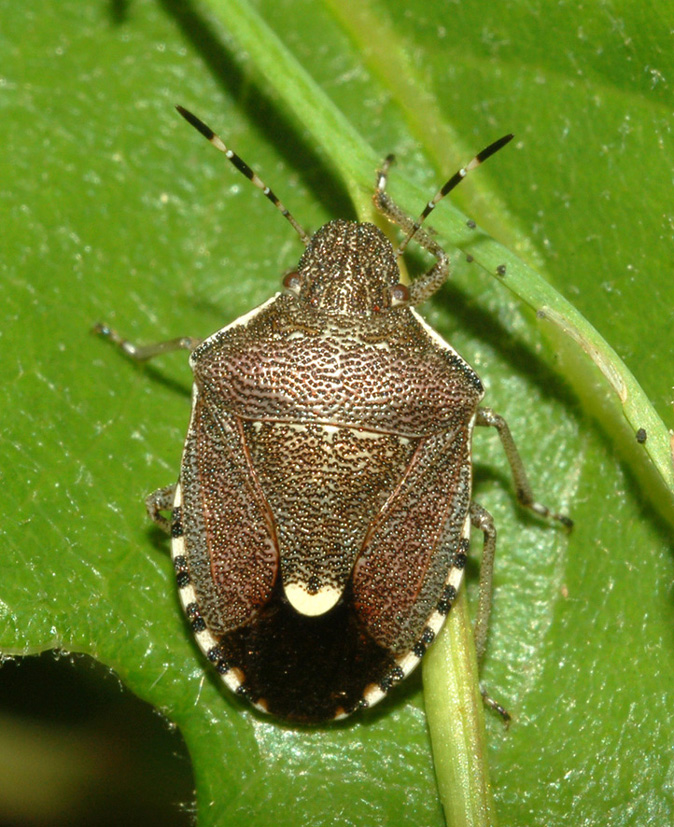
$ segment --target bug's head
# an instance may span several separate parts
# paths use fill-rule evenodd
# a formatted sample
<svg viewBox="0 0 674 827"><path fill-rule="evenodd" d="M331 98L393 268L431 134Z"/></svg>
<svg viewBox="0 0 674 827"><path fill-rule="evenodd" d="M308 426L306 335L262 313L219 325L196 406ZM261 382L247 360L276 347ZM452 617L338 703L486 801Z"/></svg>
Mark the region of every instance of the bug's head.
<svg viewBox="0 0 674 827"><path fill-rule="evenodd" d="M392 246L384 234L372 224L338 220L333 220L319 229L310 240L295 272L286 277L284 284L288 292L295 294L303 306L318 313L354 319L381 314L391 308L406 302L405 288L399 284L399 271Z"/></svg>

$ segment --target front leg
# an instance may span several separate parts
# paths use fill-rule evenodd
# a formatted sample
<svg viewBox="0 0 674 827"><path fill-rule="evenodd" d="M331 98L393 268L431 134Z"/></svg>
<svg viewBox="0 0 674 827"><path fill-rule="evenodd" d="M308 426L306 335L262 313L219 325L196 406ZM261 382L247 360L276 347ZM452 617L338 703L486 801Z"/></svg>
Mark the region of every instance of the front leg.
<svg viewBox="0 0 674 827"><path fill-rule="evenodd" d="M97 323L91 332L108 339L128 357L137 362L144 362L160 355L178 350L188 350L192 352L203 340L192 337L181 337L174 339L142 346L138 346L125 339L106 323Z"/></svg>

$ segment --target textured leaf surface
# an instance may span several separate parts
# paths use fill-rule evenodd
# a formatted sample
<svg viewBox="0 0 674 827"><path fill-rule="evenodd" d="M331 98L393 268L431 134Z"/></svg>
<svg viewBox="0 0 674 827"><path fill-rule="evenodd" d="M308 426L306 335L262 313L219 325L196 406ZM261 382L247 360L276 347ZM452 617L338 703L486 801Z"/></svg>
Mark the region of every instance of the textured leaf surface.
<svg viewBox="0 0 674 827"><path fill-rule="evenodd" d="M674 281L671 276L673 138L669 8L612 3L582 13L567 6L430 2L414 13L407 4L258 3L258 12L363 139L339 164L327 135L324 149L228 33L228 4L213 2L206 11L165 0L84 4L66 0L36 7L5 4L0 40L3 129L0 383L5 572L0 590L0 646L5 653L35 653L51 647L86 652L112 667L135 693L153 703L181 727L194 763L201 824L443 824L418 674L374 713L338 727L299 731L262 720L223 691L201 662L178 607L165 541L146 523L142 501L147 492L175 480L189 409L190 369L179 354L138 369L88 332L102 318L136 341L208 334L270 296L301 247L281 217L171 110L176 102L195 109L256 167L309 230L334 216L355 217L347 191L363 213L359 161L396 151L392 192L419 185L427 194L488 141L512 130L518 141L475 173L453 200L496 238L540 271L587 317L627 363L669 428L672 424ZM522 514L513 504L507 468L495 434L476 435L477 497L494 515L500 530L492 640L483 678L516 719L509 732L488 719L489 758L499 820L504 824L665 824L673 818L674 679L671 517L668 502L634 438L620 421L597 369L501 286L458 256L455 278L425 309L426 316L482 374L490 405L508 418L541 500L569 511L577 524L572 536Z"/></svg>

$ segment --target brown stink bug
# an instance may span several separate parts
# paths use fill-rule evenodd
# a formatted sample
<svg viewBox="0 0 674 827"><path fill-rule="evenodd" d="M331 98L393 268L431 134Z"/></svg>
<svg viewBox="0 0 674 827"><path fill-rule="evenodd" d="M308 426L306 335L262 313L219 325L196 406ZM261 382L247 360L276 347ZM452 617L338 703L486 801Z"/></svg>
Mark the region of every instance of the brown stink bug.
<svg viewBox="0 0 674 827"><path fill-rule="evenodd" d="M385 193L390 157L378 173L373 204L407 234L397 250L374 224L332 220L310 237L253 171L196 117L179 106L178 111L262 191L292 224L306 247L296 269L283 278L284 291L204 340L184 338L138 348L102 324L96 329L140 362L176 349L189 349L194 378L193 405L178 483L153 493L146 501L150 517L170 534L180 598L199 646L230 689L278 718L307 723L333 720L374 704L415 668L441 628L459 588L468 550L471 523L484 533L476 639L479 659L486 645L496 535L491 515L471 499L471 441L475 424L497 428L513 473L519 503L570 526L570 521L536 502L506 422L491 410L479 407L484 388L474 370L413 309L440 288L449 272L447 255L421 224L437 203L475 167L511 140L508 135L488 147L448 181L414 222ZM438 260L427 273L406 286L400 282L397 258L413 238Z"/></svg>

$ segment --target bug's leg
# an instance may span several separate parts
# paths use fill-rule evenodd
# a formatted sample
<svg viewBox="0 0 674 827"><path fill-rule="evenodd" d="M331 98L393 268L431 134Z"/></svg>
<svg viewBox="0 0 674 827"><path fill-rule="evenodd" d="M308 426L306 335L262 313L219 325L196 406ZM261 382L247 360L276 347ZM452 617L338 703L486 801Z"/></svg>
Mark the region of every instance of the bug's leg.
<svg viewBox="0 0 674 827"><path fill-rule="evenodd" d="M491 608L493 583L493 571L497 534L493 519L490 513L476 502L472 501L470 505L470 515L472 525L483 533L484 538L480 572L478 607L474 628L474 635L478 666L481 666L485 654Z"/></svg>
<svg viewBox="0 0 674 827"><path fill-rule="evenodd" d="M142 362L147 361L159 355L182 349L192 351L201 343L201 339L190 337L182 337L162 342L142 346L138 346L125 339L112 328L105 323L97 323L91 331L96 334L108 339L127 356L135 361Z"/></svg>
<svg viewBox="0 0 674 827"><path fill-rule="evenodd" d="M146 507L149 517L163 530L168 534L171 534L172 520L163 516L161 512L172 511L173 507L176 485L174 484L158 490L149 495L146 500Z"/></svg>
<svg viewBox="0 0 674 827"><path fill-rule="evenodd" d="M512 717L508 710L492 697L487 692L483 687L480 687L481 696L484 704L499 715L502 719L505 726L507 728L511 721Z"/></svg>
<svg viewBox="0 0 674 827"><path fill-rule="evenodd" d="M426 273L412 282L408 287L410 298L408 302L412 305L420 304L440 288L449 275L449 263L447 255L443 249L431 236L429 232L416 226L417 223L396 204L385 189L388 177L388 171L395 157L390 154L384 161L377 173L377 182L373 198L374 207L390 221L398 226L407 234L414 233L415 240L424 248L437 258L436 264Z"/></svg>
<svg viewBox="0 0 674 827"><path fill-rule="evenodd" d="M567 528L572 528L573 522L567 515L551 512L548 507L536 501L523 464L507 423L504 418L488 408L479 408L477 414L476 425L494 427L498 432L508 460L515 485L516 495L518 502L540 516L554 519L560 522Z"/></svg>
<svg viewBox="0 0 674 827"><path fill-rule="evenodd" d="M479 591L477 615L474 626L474 636L478 668L480 668L485 655L489 626L489 621L491 609L493 584L493 570L496 547L496 540L497 534L493 519L490 513L476 502L472 501L470 505L470 516L472 525L483 533L483 547L480 571ZM483 702L490 708L499 714L506 725L510 722L511 717L507 710L481 687Z"/></svg>
<svg viewBox="0 0 674 827"><path fill-rule="evenodd" d="M415 280L409 288L409 303L413 305L421 303L439 289L448 276L449 264L447 255L440 245L432 238L430 233L421 229L423 223L441 200L457 186L470 171L478 166L507 144L514 136L506 135L491 144L480 152L464 167L451 176L426 205L416 221L409 217L385 192L389 169L394 159L393 155L388 155L377 174L376 188L373 197L375 208L405 231L405 237L396 250L396 255L400 256L413 238L424 248L437 258L437 263L423 276Z"/></svg>

